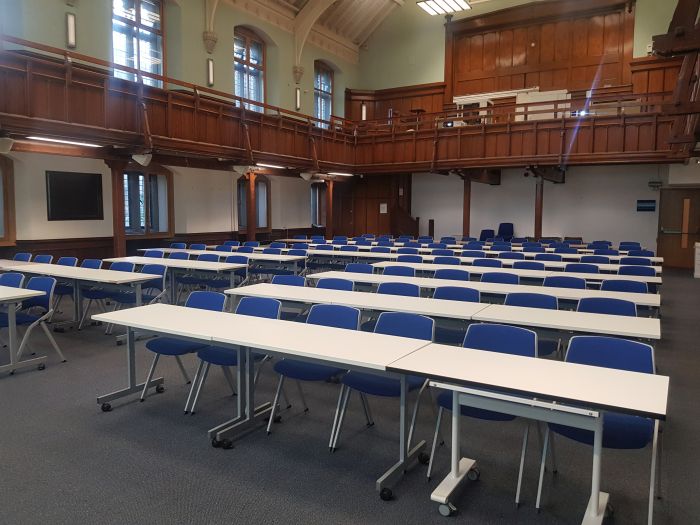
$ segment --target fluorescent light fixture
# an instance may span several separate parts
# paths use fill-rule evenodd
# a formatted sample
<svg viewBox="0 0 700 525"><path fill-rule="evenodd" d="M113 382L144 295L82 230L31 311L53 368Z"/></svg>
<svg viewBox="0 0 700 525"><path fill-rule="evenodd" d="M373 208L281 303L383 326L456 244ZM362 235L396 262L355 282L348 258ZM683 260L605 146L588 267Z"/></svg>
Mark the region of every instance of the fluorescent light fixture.
<svg viewBox="0 0 700 525"><path fill-rule="evenodd" d="M465 0L421 0L416 3L419 7L432 16L439 15L449 14L461 11L470 10L471 8L470 4Z"/></svg>
<svg viewBox="0 0 700 525"><path fill-rule="evenodd" d="M50 138L46 137L34 136L28 136L27 139L29 140L42 141L46 142L62 144L80 146L86 147L97 148L102 147L101 145L89 143L74 141Z"/></svg>
<svg viewBox="0 0 700 525"><path fill-rule="evenodd" d="M76 48L77 44L76 39L76 17L74 13L66 13L66 44L67 48L72 49Z"/></svg>
<svg viewBox="0 0 700 525"><path fill-rule="evenodd" d="M338 172L328 172L327 175L333 176L337 176L350 177L354 176L354 175L350 173Z"/></svg>
<svg viewBox="0 0 700 525"><path fill-rule="evenodd" d="M367 106L364 101L361 104L361 120L363 121L367 120Z"/></svg>
<svg viewBox="0 0 700 525"><path fill-rule="evenodd" d="M207 61L207 86L210 87L214 86L214 61L212 58L208 58Z"/></svg>
<svg viewBox="0 0 700 525"><path fill-rule="evenodd" d="M284 168L286 167L277 165L264 163L256 163L256 166L265 168L280 169L286 169Z"/></svg>
<svg viewBox="0 0 700 525"><path fill-rule="evenodd" d="M298 86L295 89L295 108L298 112L301 108L301 90Z"/></svg>

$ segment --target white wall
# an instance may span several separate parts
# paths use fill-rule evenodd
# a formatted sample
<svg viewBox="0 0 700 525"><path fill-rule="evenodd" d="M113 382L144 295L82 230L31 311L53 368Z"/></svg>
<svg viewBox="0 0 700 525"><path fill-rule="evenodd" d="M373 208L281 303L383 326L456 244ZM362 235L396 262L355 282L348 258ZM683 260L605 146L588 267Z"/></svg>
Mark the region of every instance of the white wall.
<svg viewBox="0 0 700 525"><path fill-rule="evenodd" d="M235 204L235 183L237 176L233 172L176 167L168 167L173 172L174 184L175 233L189 233L235 231L236 227Z"/></svg>
<svg viewBox="0 0 700 525"><path fill-rule="evenodd" d="M587 240L605 239L617 242L624 240L637 240L647 247L655 248L658 220L658 212L636 212L637 199L656 200L658 209L659 192L650 189L647 184L652 180L661 180L668 166L644 165L627 166L598 166L569 168L565 184L545 183L543 210L543 236L581 235ZM501 185L493 186L472 182L471 209L471 234L477 236L482 229L490 228L497 229L500 222L514 222L516 236L531 236L534 232L534 208L536 185L534 177L523 177L524 170L509 169L502 172ZM462 218L463 184L460 177L424 174L413 174L412 203L412 214L421 218L421 234L427 234L428 219L435 219L435 237L461 232Z"/></svg>
<svg viewBox="0 0 700 525"><path fill-rule="evenodd" d="M271 177L271 200L272 208L271 213L272 229L308 228L311 224L311 212L310 183L300 178L280 177Z"/></svg>
<svg viewBox="0 0 700 525"><path fill-rule="evenodd" d="M700 158L691 158L687 164L677 164L669 165L668 170L668 185L700 185L700 163L699 165Z"/></svg>
<svg viewBox="0 0 700 525"><path fill-rule="evenodd" d="M16 224L17 240L99 237L109 237L113 236L112 220L111 171L102 160L38 154L12 153L11 157L14 161ZM57 221L48 221L45 174L46 170L102 173L103 208L104 220Z"/></svg>

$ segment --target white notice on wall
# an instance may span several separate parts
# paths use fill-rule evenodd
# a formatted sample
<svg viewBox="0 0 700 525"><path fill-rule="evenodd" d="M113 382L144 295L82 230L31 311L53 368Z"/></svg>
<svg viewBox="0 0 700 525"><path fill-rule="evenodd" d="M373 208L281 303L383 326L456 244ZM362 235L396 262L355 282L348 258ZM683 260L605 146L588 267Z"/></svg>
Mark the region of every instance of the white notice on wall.
<svg viewBox="0 0 700 525"><path fill-rule="evenodd" d="M388 207L387 203L380 203L379 209L379 213L382 214L387 214L388 212Z"/></svg>

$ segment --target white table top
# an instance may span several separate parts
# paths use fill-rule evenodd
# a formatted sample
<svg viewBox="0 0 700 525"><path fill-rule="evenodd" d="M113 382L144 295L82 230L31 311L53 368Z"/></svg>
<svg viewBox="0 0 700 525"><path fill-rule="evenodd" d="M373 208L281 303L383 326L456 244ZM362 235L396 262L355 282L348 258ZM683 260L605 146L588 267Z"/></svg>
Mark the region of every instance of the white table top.
<svg viewBox="0 0 700 525"><path fill-rule="evenodd" d="M0 303L14 302L44 295L44 292L19 288L4 286L0 286Z"/></svg>
<svg viewBox="0 0 700 525"><path fill-rule="evenodd" d="M555 328L559 330L595 334L658 340L661 338L661 331L660 318L634 317L578 312L566 310L551 310L535 308L492 304L473 315L473 320L538 328Z"/></svg>
<svg viewBox="0 0 700 525"><path fill-rule="evenodd" d="M19 261L8 259L0 259L0 270L11 270L18 266L24 266L33 264L37 264L30 262Z"/></svg>
<svg viewBox="0 0 700 525"><path fill-rule="evenodd" d="M305 260L305 256L296 256L269 254L252 253L241 253L240 255L245 256L250 260L281 262L296 262ZM198 250L184 249L162 248L151 248L155 250L161 251L165 253L180 252L184 252L192 256L196 257L202 254L216 254L223 258L231 255L239 255L237 252L226 252L211 250ZM138 249L141 253L152 249Z"/></svg>
<svg viewBox="0 0 700 525"><path fill-rule="evenodd" d="M385 261L372 264L374 267L383 269L390 266L406 266L414 269L418 271L434 271L440 269L459 269L467 271L471 274L482 275L485 273L507 273L517 275L522 278L544 279L546 276L551 274L551 272L539 270L520 269L493 267L448 265L429 263L413 263L403 262Z"/></svg>
<svg viewBox="0 0 700 525"><path fill-rule="evenodd" d="M127 272L102 269L94 269L78 267L72 267L53 264L34 264L13 267L13 271L41 275L45 275L59 278L83 281L98 282L109 284L126 284L147 281L162 277L158 275L133 272Z"/></svg>
<svg viewBox="0 0 700 525"><path fill-rule="evenodd" d="M452 384L501 390L548 400L571 403L593 409L613 411L661 419L666 418L669 378L665 376L632 372L545 359L539 359L436 344L430 344L392 363L389 369L398 373L422 375Z"/></svg>
<svg viewBox="0 0 700 525"><path fill-rule="evenodd" d="M642 282L650 284L662 284L662 279L661 275L653 276L619 275L620 274L597 274L570 272L552 272L547 275L554 276L566 276L582 278L589 281L599 282L605 280L626 280Z"/></svg>
<svg viewBox="0 0 700 525"><path fill-rule="evenodd" d="M396 266L397 265L413 267L417 270L428 271L434 270L438 268L454 268L454 265L441 265L431 264L435 257L431 255L427 255L423 257L423 263L413 263L386 261L374 264L378 267ZM564 261L539 261L544 264L545 269L558 270L564 270L569 263ZM490 268L488 267L474 267L473 263L476 258L470 257L459 257L460 262L464 265L470 265L469 270L474 273L481 272L480 268ZM596 264L601 272L618 272L620 267L618 264ZM510 259L498 259L502 262L504 269L512 267L516 260ZM658 275L663 272L661 266L652 266ZM517 273L510 268L507 273ZM525 270L540 272L543 270ZM515 269L519 272L523 269Z"/></svg>
<svg viewBox="0 0 700 525"><path fill-rule="evenodd" d="M156 264L162 265L168 268L172 268L192 270L214 271L218 272L235 270L248 267L246 264L231 263L190 260L186 260L163 258L161 259L157 258L134 256L120 257L104 259L105 262L130 262L137 265Z"/></svg>
<svg viewBox="0 0 700 525"><path fill-rule="evenodd" d="M290 357L301 357L333 363L339 366L358 367L382 371L392 362L426 345L428 341L320 326L288 321L265 319L222 312L215 312L164 304L155 304L92 316L94 320L170 335L194 338L216 344L228 344L245 346Z"/></svg>
<svg viewBox="0 0 700 525"><path fill-rule="evenodd" d="M487 306L487 304L426 298L409 297L354 291L333 290L262 283L240 287L224 291L230 295L264 297L279 299L285 301L293 301L318 304L331 304L355 307L364 310L387 311L413 313L427 316L467 320L472 319L473 315Z"/></svg>
<svg viewBox="0 0 700 525"><path fill-rule="evenodd" d="M574 254L559 254L563 260L567 261L579 261L582 257L592 255L587 253L578 253ZM652 263L656 265L663 264L663 257L651 256L645 257L643 258L649 259ZM609 256L603 256L608 258L611 262L619 264L619 260L623 257L627 257L627 255L611 255ZM538 253L530 252L523 252L526 259L534 259ZM545 263L548 261L540 261Z"/></svg>

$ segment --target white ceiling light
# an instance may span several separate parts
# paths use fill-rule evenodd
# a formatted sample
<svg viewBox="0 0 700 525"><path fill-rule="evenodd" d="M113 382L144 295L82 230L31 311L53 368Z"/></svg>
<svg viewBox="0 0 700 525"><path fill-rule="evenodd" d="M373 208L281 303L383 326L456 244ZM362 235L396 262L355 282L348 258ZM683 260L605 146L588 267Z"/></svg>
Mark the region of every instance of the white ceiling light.
<svg viewBox="0 0 700 525"><path fill-rule="evenodd" d="M143 154L134 154L132 155L132 159L140 165L145 167L149 165L151 161L153 156L152 153L147 153Z"/></svg>
<svg viewBox="0 0 700 525"><path fill-rule="evenodd" d="M31 140L48 142L53 143L63 144L96 148L102 147L101 145L89 143L75 141L56 139L46 137L34 136L28 136L27 139Z"/></svg>
<svg viewBox="0 0 700 525"><path fill-rule="evenodd" d="M327 175L333 176L337 176L350 177L354 176L354 175L350 173L338 172L328 172Z"/></svg>
<svg viewBox="0 0 700 525"><path fill-rule="evenodd" d="M439 15L448 14L471 9L470 4L465 0L421 0L416 3L419 7L432 16Z"/></svg>
<svg viewBox="0 0 700 525"><path fill-rule="evenodd" d="M284 168L286 167L277 165L264 163L256 163L256 166L265 168L280 169L286 169Z"/></svg>
<svg viewBox="0 0 700 525"><path fill-rule="evenodd" d="M13 146L14 142L13 138L0 136L0 154L8 154L11 150Z"/></svg>

